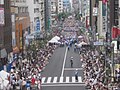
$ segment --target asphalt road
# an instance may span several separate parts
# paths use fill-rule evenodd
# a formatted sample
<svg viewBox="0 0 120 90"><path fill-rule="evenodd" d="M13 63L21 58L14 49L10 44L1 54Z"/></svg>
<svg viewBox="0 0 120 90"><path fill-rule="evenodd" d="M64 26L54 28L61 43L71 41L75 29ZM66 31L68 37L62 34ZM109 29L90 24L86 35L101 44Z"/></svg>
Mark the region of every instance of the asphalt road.
<svg viewBox="0 0 120 90"><path fill-rule="evenodd" d="M83 73L81 66L81 63L79 58L79 54L74 52L73 48L75 47L73 45L68 52L68 50L67 47L60 47L55 50L54 53L49 61L49 63L46 67L42 73L42 82L41 87L42 89L40 90L85 90L85 86L83 82L82 83ZM75 73L74 75L76 69L78 69L79 75L78 81L75 81L75 76L74 78ZM73 68L70 67L70 58L73 57Z"/></svg>

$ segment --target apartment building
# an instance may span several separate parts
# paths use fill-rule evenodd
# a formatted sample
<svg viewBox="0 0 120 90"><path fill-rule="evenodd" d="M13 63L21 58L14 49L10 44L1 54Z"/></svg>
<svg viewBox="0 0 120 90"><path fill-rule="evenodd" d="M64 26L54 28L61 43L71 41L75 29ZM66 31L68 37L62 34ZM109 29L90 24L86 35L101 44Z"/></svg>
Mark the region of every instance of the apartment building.
<svg viewBox="0 0 120 90"><path fill-rule="evenodd" d="M37 30L38 31L42 33L45 31L45 26L44 28L45 24L45 16L44 18L45 13L44 10L45 12L44 5L45 7L44 2L44 0L26 0L27 2L28 10L30 17L30 26L31 32L33 32ZM39 28L36 27L39 26Z"/></svg>

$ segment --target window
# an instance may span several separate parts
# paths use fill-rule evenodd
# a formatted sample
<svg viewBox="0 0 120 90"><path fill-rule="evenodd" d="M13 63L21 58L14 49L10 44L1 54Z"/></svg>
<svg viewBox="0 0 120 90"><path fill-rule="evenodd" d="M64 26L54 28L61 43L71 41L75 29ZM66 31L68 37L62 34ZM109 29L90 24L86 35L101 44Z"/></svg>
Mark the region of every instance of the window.
<svg viewBox="0 0 120 90"><path fill-rule="evenodd" d="M25 12L28 12L28 7L26 7L25 10Z"/></svg>
<svg viewBox="0 0 120 90"><path fill-rule="evenodd" d="M39 8L34 8L34 13L39 13Z"/></svg>

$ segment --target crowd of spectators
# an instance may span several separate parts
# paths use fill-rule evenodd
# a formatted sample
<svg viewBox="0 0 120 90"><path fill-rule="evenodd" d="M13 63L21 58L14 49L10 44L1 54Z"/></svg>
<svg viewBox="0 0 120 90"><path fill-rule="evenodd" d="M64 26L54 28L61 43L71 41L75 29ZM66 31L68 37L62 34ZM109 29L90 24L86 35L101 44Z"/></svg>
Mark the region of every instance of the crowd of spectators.
<svg viewBox="0 0 120 90"><path fill-rule="evenodd" d="M42 49L35 50L37 51L36 55L37 54L35 58L31 58L23 60L20 60L20 59L14 62L12 68L10 72L10 74L8 78L9 82L9 86L5 88L7 88L7 90L29 90L27 89L32 90L40 90L41 86L40 88L41 80L41 72L45 67L48 62L49 64L49 61L48 61L53 53L55 49L58 46L54 45L47 45ZM32 55L31 53L30 55Z"/></svg>
<svg viewBox="0 0 120 90"><path fill-rule="evenodd" d="M90 88L92 90L109 90L108 87L109 82L110 84L109 79L106 83L105 80L105 74L106 72L104 60L104 54L100 52L98 52L98 50L93 49L95 50L90 49L86 48L88 49L83 48L81 51L82 51L80 54L80 59L82 62L82 66L84 70L84 80L83 80L85 83L87 88Z"/></svg>

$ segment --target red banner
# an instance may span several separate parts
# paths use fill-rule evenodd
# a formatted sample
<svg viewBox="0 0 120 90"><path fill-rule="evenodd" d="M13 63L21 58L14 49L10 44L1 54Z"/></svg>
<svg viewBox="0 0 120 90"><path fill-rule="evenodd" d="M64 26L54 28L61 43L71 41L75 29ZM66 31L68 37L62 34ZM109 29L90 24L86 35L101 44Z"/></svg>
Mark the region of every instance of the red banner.
<svg viewBox="0 0 120 90"><path fill-rule="evenodd" d="M106 4L107 0L102 0L103 3Z"/></svg>
<svg viewBox="0 0 120 90"><path fill-rule="evenodd" d="M112 30L112 36L113 40L115 37L116 39L119 34L120 36L120 31L117 27L113 27Z"/></svg>

